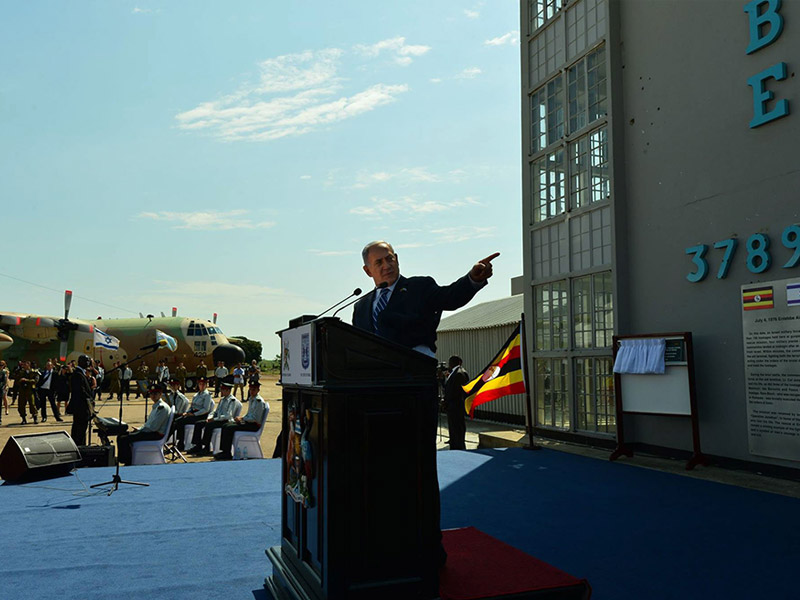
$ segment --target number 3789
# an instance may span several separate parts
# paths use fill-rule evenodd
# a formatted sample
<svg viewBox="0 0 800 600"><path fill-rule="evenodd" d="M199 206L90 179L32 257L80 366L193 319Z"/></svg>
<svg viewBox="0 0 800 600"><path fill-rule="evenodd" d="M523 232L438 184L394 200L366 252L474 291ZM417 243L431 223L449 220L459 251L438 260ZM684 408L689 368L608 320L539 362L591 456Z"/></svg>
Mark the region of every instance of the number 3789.
<svg viewBox="0 0 800 600"><path fill-rule="evenodd" d="M764 272L769 269L772 263L772 255L770 251L770 239L768 235L760 233L756 233L747 238L746 245L747 251L746 266L751 273L758 274ZM706 256L710 248L707 243L685 248L685 253L692 256L692 261L695 266L695 271L686 275L687 280L693 283L699 282L705 279L709 272L709 264ZM782 268L794 268L800 260L800 226L794 224L785 228L781 236L782 246L794 252ZM738 243L738 238L730 238L713 243L713 249L724 251L716 276L718 280L726 277L737 249Z"/></svg>

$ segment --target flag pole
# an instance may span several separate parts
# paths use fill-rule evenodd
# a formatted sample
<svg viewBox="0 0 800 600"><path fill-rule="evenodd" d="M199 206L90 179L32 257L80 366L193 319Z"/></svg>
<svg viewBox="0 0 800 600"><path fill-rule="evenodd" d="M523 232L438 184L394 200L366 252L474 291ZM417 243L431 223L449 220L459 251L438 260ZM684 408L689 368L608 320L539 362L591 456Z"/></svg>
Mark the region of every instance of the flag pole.
<svg viewBox="0 0 800 600"><path fill-rule="evenodd" d="M521 315L520 325L521 329L521 352L523 375L525 383L526 411L526 417L527 421L526 426L528 438L528 444L524 449L531 450L540 450L542 447L534 443L533 432L533 423L531 398L530 389L530 380L528 370L528 356L525 317L524 311Z"/></svg>

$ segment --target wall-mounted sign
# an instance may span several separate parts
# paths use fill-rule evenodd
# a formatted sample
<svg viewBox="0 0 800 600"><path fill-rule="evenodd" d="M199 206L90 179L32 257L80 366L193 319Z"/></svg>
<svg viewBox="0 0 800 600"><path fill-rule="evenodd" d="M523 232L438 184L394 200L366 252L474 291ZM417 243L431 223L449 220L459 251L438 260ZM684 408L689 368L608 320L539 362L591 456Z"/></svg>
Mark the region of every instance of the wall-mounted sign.
<svg viewBox="0 0 800 600"><path fill-rule="evenodd" d="M747 253L746 258L746 266L751 273L759 274L768 270L772 264L772 253L770 249L771 241L767 234L755 233L748 238L746 242ZM703 281L709 273L709 267L706 257L709 247L707 243L685 248L685 253L691 256L696 270L686 275L687 280L693 283ZM781 237L782 246L794 252L781 268L794 268L800 261L800 226L794 224L785 228ZM735 237L713 243L714 249L723 249L724 253L716 277L721 280L726 277L732 260L738 246L738 241Z"/></svg>
<svg viewBox="0 0 800 600"><path fill-rule="evenodd" d="M780 99L771 104L776 94L767 87L769 80L781 81L787 78L787 66L785 62L779 62L748 78L747 82L753 91L753 117L750 123L750 128L755 128L789 114L789 102L785 99ZM744 5L744 12L748 15L749 23L749 42L745 54L752 54L776 41L783 32L784 20L780 12L781 0L753 0Z"/></svg>
<svg viewBox="0 0 800 600"><path fill-rule="evenodd" d="M749 449L752 454L792 460L800 460L800 371L800 279L787 279L741 286L741 294Z"/></svg>

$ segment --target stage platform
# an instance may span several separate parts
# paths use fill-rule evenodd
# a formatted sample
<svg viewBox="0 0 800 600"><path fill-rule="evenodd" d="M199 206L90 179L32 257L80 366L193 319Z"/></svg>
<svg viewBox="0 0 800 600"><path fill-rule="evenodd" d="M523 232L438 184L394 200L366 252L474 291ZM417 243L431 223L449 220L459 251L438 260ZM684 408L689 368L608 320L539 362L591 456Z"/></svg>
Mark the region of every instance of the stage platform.
<svg viewBox="0 0 800 600"><path fill-rule="evenodd" d="M548 450L505 449L439 452L443 528L473 527L592 584L594 600L796 598L795 570L800 556L800 529L796 525L800 500L781 496ZM82 469L70 476L33 483L0 486L0 599L151 600L268 598L261 584L272 568L263 551L279 543L280 505L280 463L274 459L214 463L176 464L122 468L122 478L150 483L150 487L123 486L111 496L84 487L110 479L113 468Z"/></svg>

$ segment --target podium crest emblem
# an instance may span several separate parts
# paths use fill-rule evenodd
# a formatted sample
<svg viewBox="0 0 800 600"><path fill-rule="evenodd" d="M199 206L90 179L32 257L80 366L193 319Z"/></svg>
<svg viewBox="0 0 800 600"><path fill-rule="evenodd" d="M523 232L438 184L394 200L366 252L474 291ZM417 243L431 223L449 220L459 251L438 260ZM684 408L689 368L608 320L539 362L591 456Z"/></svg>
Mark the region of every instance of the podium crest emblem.
<svg viewBox="0 0 800 600"><path fill-rule="evenodd" d="M309 368L310 362L310 334L306 333L301 335L301 363L304 370Z"/></svg>

